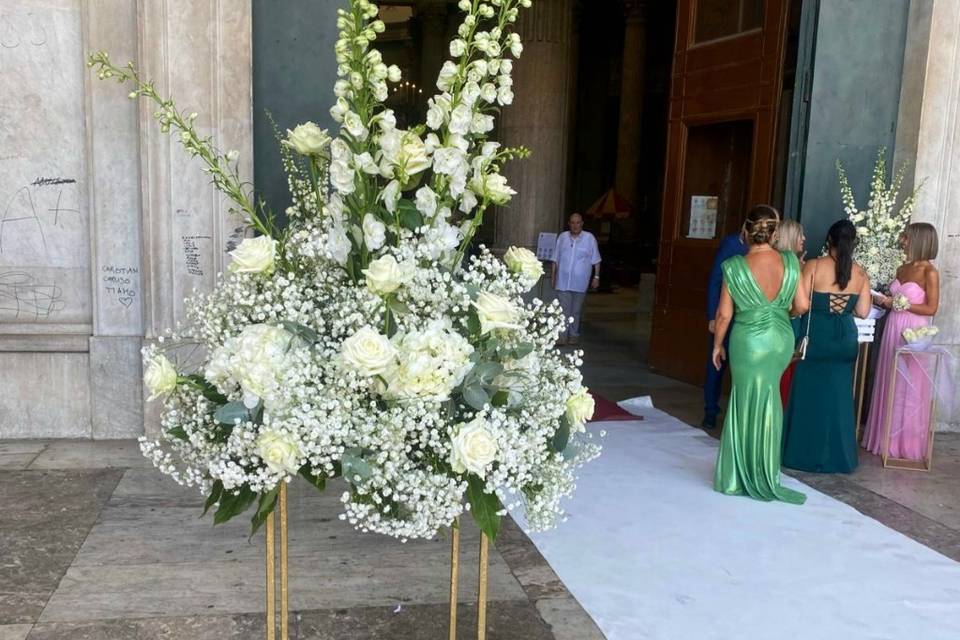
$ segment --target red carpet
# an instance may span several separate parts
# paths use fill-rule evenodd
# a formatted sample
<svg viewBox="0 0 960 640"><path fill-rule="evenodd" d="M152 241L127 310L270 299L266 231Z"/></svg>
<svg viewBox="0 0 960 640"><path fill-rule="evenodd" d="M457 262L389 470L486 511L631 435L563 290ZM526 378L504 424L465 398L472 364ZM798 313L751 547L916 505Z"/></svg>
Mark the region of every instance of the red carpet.
<svg viewBox="0 0 960 640"><path fill-rule="evenodd" d="M595 410L591 422L622 420L643 420L643 416L637 416L629 413L620 407L615 403L597 394L591 393L595 403Z"/></svg>

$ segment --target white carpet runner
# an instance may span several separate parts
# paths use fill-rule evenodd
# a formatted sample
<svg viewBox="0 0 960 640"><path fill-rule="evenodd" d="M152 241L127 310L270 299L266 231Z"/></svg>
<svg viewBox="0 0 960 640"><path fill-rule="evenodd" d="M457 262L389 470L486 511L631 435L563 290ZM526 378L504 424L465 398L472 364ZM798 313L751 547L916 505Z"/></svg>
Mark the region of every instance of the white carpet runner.
<svg viewBox="0 0 960 640"><path fill-rule="evenodd" d="M591 432L606 430L603 456L583 469L575 498L568 503L569 521L552 532L530 536L543 555L610 640L880 640L960 640L960 565L836 500L788 478L784 484L807 493L808 501L803 507L716 494L711 487L717 442L655 408L644 408L645 420L590 424Z"/></svg>

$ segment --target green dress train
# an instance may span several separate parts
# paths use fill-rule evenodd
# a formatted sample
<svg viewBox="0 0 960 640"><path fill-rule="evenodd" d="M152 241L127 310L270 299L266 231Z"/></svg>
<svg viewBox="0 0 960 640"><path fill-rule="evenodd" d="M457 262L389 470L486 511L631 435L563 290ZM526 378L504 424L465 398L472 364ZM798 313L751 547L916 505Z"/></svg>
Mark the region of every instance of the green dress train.
<svg viewBox="0 0 960 640"><path fill-rule="evenodd" d="M791 253L783 253L784 275L779 292L771 302L767 299L742 256L733 257L722 263L724 281L736 307L728 354L733 383L717 460L714 484L715 490L728 495L746 495L764 501L778 500L801 505L807 497L803 494L780 485L781 447L783 413L779 389L780 379L792 356L795 340L788 313L799 282L800 266L797 257Z"/></svg>

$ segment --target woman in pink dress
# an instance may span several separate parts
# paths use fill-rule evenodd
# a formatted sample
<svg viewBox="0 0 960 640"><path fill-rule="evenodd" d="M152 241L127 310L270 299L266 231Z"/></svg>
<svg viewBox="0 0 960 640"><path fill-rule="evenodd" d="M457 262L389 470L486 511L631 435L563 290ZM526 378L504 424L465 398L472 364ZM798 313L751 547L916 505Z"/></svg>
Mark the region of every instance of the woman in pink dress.
<svg viewBox="0 0 960 640"><path fill-rule="evenodd" d="M872 453L882 454L884 430L889 411L891 411L889 457L918 460L925 458L927 447L931 386L922 362L916 359L902 357L892 406L888 394L891 384L894 353L905 344L903 330L929 325L938 308L939 300L939 273L930 261L936 257L938 249L937 232L932 225L925 223L913 223L908 226L901 238L901 244L909 261L898 268L896 280L890 286L890 296L876 296L877 304L891 310L885 326L879 353L870 408L862 445ZM909 303L909 309L894 309L894 299L904 296Z"/></svg>

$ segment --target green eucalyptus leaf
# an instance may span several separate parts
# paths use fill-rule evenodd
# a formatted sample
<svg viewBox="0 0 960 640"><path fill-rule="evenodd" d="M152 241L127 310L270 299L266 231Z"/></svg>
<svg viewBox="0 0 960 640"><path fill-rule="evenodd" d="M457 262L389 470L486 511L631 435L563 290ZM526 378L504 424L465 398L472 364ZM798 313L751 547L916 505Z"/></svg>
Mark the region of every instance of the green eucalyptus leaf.
<svg viewBox="0 0 960 640"><path fill-rule="evenodd" d="M287 320L280 322L286 331L306 341L311 344L315 344L317 342L318 338L316 331L302 324Z"/></svg>
<svg viewBox="0 0 960 640"><path fill-rule="evenodd" d="M390 309L395 315L402 315L409 314L410 310L408 306L393 297L390 297L387 302Z"/></svg>
<svg viewBox="0 0 960 640"><path fill-rule="evenodd" d="M351 483L362 482L368 479L372 474L372 466L362 458L362 450L358 449L347 449L341 459L342 476Z"/></svg>
<svg viewBox="0 0 960 640"><path fill-rule="evenodd" d="M492 385L495 378L503 372L503 367L500 363L488 361L482 362L475 366L472 372L473 376L486 386Z"/></svg>
<svg viewBox="0 0 960 640"><path fill-rule="evenodd" d="M511 354L512 359L520 359L528 355L533 351L534 347L533 343L527 342L522 342L512 349Z"/></svg>
<svg viewBox="0 0 960 640"><path fill-rule="evenodd" d="M471 508L471 513L476 523L483 533L487 535L491 542L495 541L500 528L501 517L497 513L501 507L500 502L495 494L486 493L484 481L470 473L468 477L467 497Z"/></svg>
<svg viewBox="0 0 960 640"><path fill-rule="evenodd" d="M494 393L491 400L491 404L495 407L504 407L508 405L509 399L509 391L504 389L500 389Z"/></svg>
<svg viewBox="0 0 960 640"><path fill-rule="evenodd" d="M204 510L202 515L205 515L213 505L217 503L221 496L223 491L223 485L221 480L216 480L211 488L211 492L204 504Z"/></svg>
<svg viewBox="0 0 960 640"><path fill-rule="evenodd" d="M479 384L474 383L464 386L463 391L463 397L465 402L471 407L476 410L482 410L486 404L490 403L490 397L486 390Z"/></svg>
<svg viewBox="0 0 960 640"><path fill-rule="evenodd" d="M214 415L215 420L223 424L232 426L235 425L237 420L241 422L251 419L250 412L242 402L234 401L226 404L217 409Z"/></svg>

